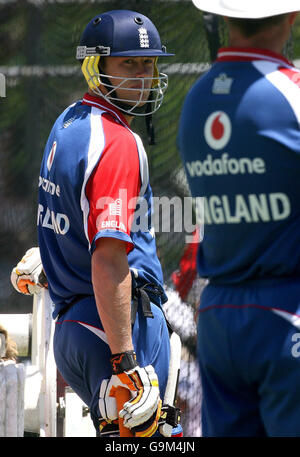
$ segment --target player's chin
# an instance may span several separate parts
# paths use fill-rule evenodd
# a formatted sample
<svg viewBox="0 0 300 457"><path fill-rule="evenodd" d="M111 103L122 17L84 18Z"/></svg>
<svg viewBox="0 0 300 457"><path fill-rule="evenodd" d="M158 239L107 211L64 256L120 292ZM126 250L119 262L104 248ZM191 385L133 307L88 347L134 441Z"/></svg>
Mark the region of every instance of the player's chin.
<svg viewBox="0 0 300 457"><path fill-rule="evenodd" d="M143 94L141 98L141 96L135 97L134 98L132 102L132 105L136 105L136 106L140 107L144 106L147 102L149 98L149 93L145 93L147 94Z"/></svg>
<svg viewBox="0 0 300 457"><path fill-rule="evenodd" d="M148 91L143 91L143 93L141 93L141 90L131 91L129 98L131 101L128 103L132 105L142 106L146 103L148 99L150 94L150 90Z"/></svg>
<svg viewBox="0 0 300 457"><path fill-rule="evenodd" d="M131 101L126 100L126 104L133 107L138 108L136 107L140 108L146 105L147 101L148 100L129 100Z"/></svg>
<svg viewBox="0 0 300 457"><path fill-rule="evenodd" d="M135 105L138 107L142 107L146 105L147 101L148 100L142 100L144 101L141 101Z"/></svg>

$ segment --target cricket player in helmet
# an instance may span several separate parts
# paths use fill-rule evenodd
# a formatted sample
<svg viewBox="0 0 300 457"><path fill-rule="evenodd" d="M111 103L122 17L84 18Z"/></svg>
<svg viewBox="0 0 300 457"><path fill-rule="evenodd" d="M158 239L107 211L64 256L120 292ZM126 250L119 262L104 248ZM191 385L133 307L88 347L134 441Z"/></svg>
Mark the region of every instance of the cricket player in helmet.
<svg viewBox="0 0 300 457"><path fill-rule="evenodd" d="M155 26L147 17L137 13L129 15L127 11L121 10L113 14L107 13L94 17L87 26L82 36L80 44L77 48L76 59L83 60L82 71L91 91L104 98L125 113L141 116L149 115L158 110L161 105L168 83L168 76L160 72L157 67L157 61L158 57L172 56L161 43L159 34ZM155 57L154 66L154 74L147 77L123 77L106 74L102 62L106 56L117 57ZM120 100L117 95L118 91L126 93L127 97ZM110 30L115 30L112 38ZM142 104L145 109L139 110ZM101 90L104 86L105 91Z"/></svg>
<svg viewBox="0 0 300 457"><path fill-rule="evenodd" d="M159 72L157 65L158 57L165 57L172 56L161 43L159 34L154 24L144 15L137 13L129 14L125 9L112 13L108 12L97 16L90 21L83 33L80 44L77 48L76 58L82 62L82 71L91 92L104 98L111 104L127 114L135 116L147 116L146 123L150 145L155 143L152 123L152 116L161 106L168 83L167 75ZM128 75L124 76L108 74L105 68L105 60L106 56L115 57L135 57L154 58L154 72L148 76ZM113 37L111 32L113 29Z"/></svg>
<svg viewBox="0 0 300 457"><path fill-rule="evenodd" d="M169 386L169 360L175 366L170 348L169 332L161 306L166 300L161 266L157 257L155 240L151 220L152 191L149 181L147 158L141 139L130 129L134 116L150 116L160 107L167 84L167 76L159 73L157 66L157 57L170 56L162 45L154 24L145 16L134 11L114 10L99 15L92 19L84 30L76 56L81 62L83 74L88 85L88 90L82 99L69 106L56 120L46 145L40 173L38 216L39 249L24 258L12 272L12 282L16 289L24 292L27 280L29 292L41 283L40 272L44 273L51 298L55 306L53 316L57 320L54 341L54 354L58 368L64 379L89 407L96 428L102 434L111 433L112 424L119 418L115 397L118 387L127 389L129 397L119 414L134 436L153 436L161 420L162 400L173 390ZM26 268L27 262L33 263L33 256L37 258L37 269ZM171 431L177 422L171 413ZM38 260L39 250L42 262Z"/></svg>

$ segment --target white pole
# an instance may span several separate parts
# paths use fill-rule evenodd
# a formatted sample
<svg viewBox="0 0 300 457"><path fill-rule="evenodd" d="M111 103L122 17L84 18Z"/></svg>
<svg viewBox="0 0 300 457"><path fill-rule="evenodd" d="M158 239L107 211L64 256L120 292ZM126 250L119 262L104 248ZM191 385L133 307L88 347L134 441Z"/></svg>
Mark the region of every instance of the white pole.
<svg viewBox="0 0 300 457"><path fill-rule="evenodd" d="M47 289L43 289L39 294L34 294L33 305L32 332L32 351L31 359L32 365L29 370L38 372L41 377L40 389L38 401L38 416L39 428L38 432L40 437L55 437L57 432L56 427L57 408L56 401L56 366L53 353L53 344L54 322L52 315L53 306ZM39 379L35 374L34 378Z"/></svg>
<svg viewBox="0 0 300 457"><path fill-rule="evenodd" d="M56 436L57 412L57 404L56 400L57 390L57 370L53 350L53 339L55 324L52 317L53 305L48 292L45 288L42 292L43 305L44 311L45 337L45 395L45 435L49 437L52 436Z"/></svg>
<svg viewBox="0 0 300 457"><path fill-rule="evenodd" d="M24 437L24 368L23 364L17 364L11 360L7 361L1 360L0 365L0 437Z"/></svg>

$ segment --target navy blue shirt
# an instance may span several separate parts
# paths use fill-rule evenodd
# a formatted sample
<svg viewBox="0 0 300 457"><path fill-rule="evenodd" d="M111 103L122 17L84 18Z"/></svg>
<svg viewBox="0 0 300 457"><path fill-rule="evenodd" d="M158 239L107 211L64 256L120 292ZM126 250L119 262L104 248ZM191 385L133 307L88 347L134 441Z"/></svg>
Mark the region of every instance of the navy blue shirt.
<svg viewBox="0 0 300 457"><path fill-rule="evenodd" d="M198 251L198 269L201 276L220 283L236 283L251 279L278 277L300 277L300 72L282 56L266 50L238 48L221 48L216 61L208 73L199 79L189 92L183 106L178 138L178 145L185 168L199 223L204 227L204 236Z"/></svg>
<svg viewBox="0 0 300 457"><path fill-rule="evenodd" d="M40 171L39 184L39 200L37 221L39 242L42 261L48 281L50 296L55 305L54 318L61 309L79 295L93 295L93 286L91 278L91 256L99 239L105 237L116 238L126 243L129 266L135 276L138 287L148 283L154 284L163 295L155 297L159 305L167 299L163 289L163 278L161 266L157 256L154 229L152 223L152 192L149 180L147 156L140 138L130 128L121 112L101 98L85 94L84 98L66 109L55 122L46 145Z"/></svg>

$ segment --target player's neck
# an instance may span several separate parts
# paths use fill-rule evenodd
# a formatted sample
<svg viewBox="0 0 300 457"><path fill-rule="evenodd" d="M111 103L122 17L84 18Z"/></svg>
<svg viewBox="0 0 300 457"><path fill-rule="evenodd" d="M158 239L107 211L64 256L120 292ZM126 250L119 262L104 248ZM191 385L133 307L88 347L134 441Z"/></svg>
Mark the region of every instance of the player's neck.
<svg viewBox="0 0 300 457"><path fill-rule="evenodd" d="M234 28L230 28L230 32L229 45L231 47L255 48L260 49L267 49L276 53L281 54L285 44L288 38L288 35L278 32L277 28L270 30L262 32L250 37L246 37L241 34L238 30Z"/></svg>
<svg viewBox="0 0 300 457"><path fill-rule="evenodd" d="M124 117L129 125L131 125L132 122L134 118L134 116L127 115L125 112L122 112L123 117ZM94 97L101 98L99 99L104 98L99 95L95 94L91 89L88 89L88 93Z"/></svg>
<svg viewBox="0 0 300 457"><path fill-rule="evenodd" d="M239 48L250 48L263 49L267 49L278 54L281 54L284 46L280 44L273 43L269 43L265 41L257 40L251 40L247 39L243 40L237 40L233 39L229 41L229 45L230 47Z"/></svg>
<svg viewBox="0 0 300 457"><path fill-rule="evenodd" d="M134 116L130 116L123 112L123 116L124 116L128 124L131 125L132 122L134 118Z"/></svg>

